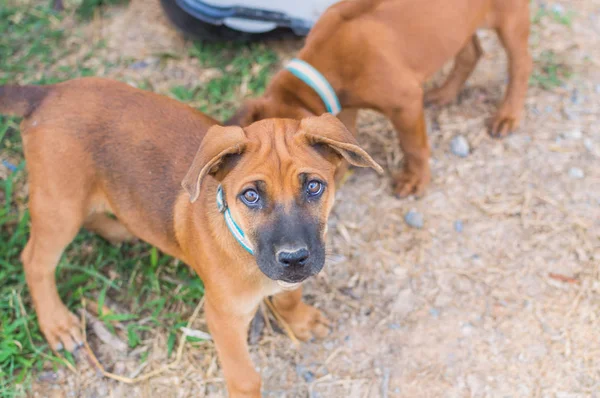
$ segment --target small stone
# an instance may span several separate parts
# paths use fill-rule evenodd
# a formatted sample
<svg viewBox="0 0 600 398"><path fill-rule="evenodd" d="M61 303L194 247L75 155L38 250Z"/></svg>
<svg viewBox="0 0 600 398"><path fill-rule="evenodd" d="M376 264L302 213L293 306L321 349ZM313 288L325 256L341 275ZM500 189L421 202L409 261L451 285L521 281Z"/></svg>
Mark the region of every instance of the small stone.
<svg viewBox="0 0 600 398"><path fill-rule="evenodd" d="M399 330L401 328L400 324L396 323L393 323L388 325L388 328L392 330Z"/></svg>
<svg viewBox="0 0 600 398"><path fill-rule="evenodd" d="M600 94L600 84L596 84L595 88L595 92L599 94Z"/></svg>
<svg viewBox="0 0 600 398"><path fill-rule="evenodd" d="M563 108L563 113L564 113L568 120L578 120L579 118L578 114L574 111L570 109L566 108L564 110Z"/></svg>
<svg viewBox="0 0 600 398"><path fill-rule="evenodd" d="M418 229L422 229L424 225L424 218L422 214L414 210L410 210L404 217L405 221L410 227Z"/></svg>
<svg viewBox="0 0 600 398"><path fill-rule="evenodd" d="M316 378L314 374L314 373L309 370L303 365L299 364L300 365L296 365L296 370L297 374L301 377L308 383L309 383L313 382Z"/></svg>
<svg viewBox="0 0 600 398"><path fill-rule="evenodd" d="M548 104L545 108L545 112L548 113L552 113L553 111L553 107L549 105Z"/></svg>
<svg viewBox="0 0 600 398"><path fill-rule="evenodd" d="M575 88L572 92L571 99L572 103L577 104L581 104L582 102L582 98L580 95L578 90L576 89Z"/></svg>
<svg viewBox="0 0 600 398"><path fill-rule="evenodd" d="M337 346L331 341L327 341L323 343L323 347L328 350L331 350L335 348Z"/></svg>
<svg viewBox="0 0 600 398"><path fill-rule="evenodd" d="M473 333L474 329L473 325L472 324L467 322L461 328L462 333L466 336L470 336Z"/></svg>
<svg viewBox="0 0 600 398"><path fill-rule="evenodd" d="M591 139L587 138L586 137L583 141L583 144L586 149L590 152L593 152L594 150L594 145Z"/></svg>
<svg viewBox="0 0 600 398"><path fill-rule="evenodd" d="M464 227L462 221L458 220L457 219L454 223L454 230L459 233L462 233Z"/></svg>
<svg viewBox="0 0 600 398"><path fill-rule="evenodd" d="M581 130L579 129L575 129L564 133L563 136L565 139L574 140L578 140L582 138L583 134Z"/></svg>
<svg viewBox="0 0 600 398"><path fill-rule="evenodd" d="M431 317L438 319L437 318L439 317L440 313L440 312L437 308L433 307L429 310Z"/></svg>
<svg viewBox="0 0 600 398"><path fill-rule="evenodd" d="M564 7L560 4L554 4L552 7L552 11L557 14L563 14L564 12Z"/></svg>
<svg viewBox="0 0 600 398"><path fill-rule="evenodd" d="M467 157L470 152L470 146L467 140L461 135L460 135L453 138L450 144L450 147L453 154L460 157Z"/></svg>
<svg viewBox="0 0 600 398"><path fill-rule="evenodd" d="M59 378L57 373L52 371L42 371L38 376L38 380L43 383L55 383L57 382Z"/></svg>
<svg viewBox="0 0 600 398"><path fill-rule="evenodd" d="M417 304L417 298L411 289L407 288L399 292L395 302L392 306L392 312L396 313L402 318L407 316L414 311Z"/></svg>
<svg viewBox="0 0 600 398"><path fill-rule="evenodd" d="M575 167L571 167L568 172L569 176L570 177L574 179L580 179L584 178L585 175L583 170L579 168Z"/></svg>
<svg viewBox="0 0 600 398"><path fill-rule="evenodd" d="M147 68L149 65L147 61L141 60L143 61L138 61L130 65L129 68L133 70L139 70Z"/></svg>

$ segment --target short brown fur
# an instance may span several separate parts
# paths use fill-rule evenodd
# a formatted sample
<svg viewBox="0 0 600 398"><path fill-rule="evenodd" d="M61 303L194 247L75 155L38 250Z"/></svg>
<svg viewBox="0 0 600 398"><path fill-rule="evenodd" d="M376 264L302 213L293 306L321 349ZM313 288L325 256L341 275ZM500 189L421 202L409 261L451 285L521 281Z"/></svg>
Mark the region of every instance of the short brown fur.
<svg viewBox="0 0 600 398"><path fill-rule="evenodd" d="M301 287L287 292L259 270L255 258L244 250L233 237L216 205L216 190L219 183L224 187L227 202L234 217L249 235L270 220L253 215L236 197L247 182L258 175L269 185L269 197L273 205L288 206L297 190L297 172L304 171L316 174L330 186L319 206L313 206L311 216L325 225L332 206L335 191L333 177L343 155L353 163L378 168L339 121L330 116L301 120L265 120L245 128L217 126L214 120L191 108L168 98L105 79L85 78L50 86L0 88L1 112L25 116L21 128L29 180L31 227L31 236L22 254L26 277L41 329L53 349L74 349L82 342L78 319L63 305L56 289L55 268L64 249L83 226L115 243L136 236L189 264L203 280L206 290L205 315L217 349L230 395L234 397L259 397L261 382L249 356L246 338L248 325L259 303L265 296L274 295L273 303L300 338L321 337L328 333L327 321L321 312L301 301ZM329 140L323 156L313 145ZM107 216L107 211L116 215L117 221Z"/></svg>
<svg viewBox="0 0 600 398"><path fill-rule="evenodd" d="M482 54L475 30L483 27L495 29L508 53L510 81L503 101L492 122L490 131L493 136L504 136L517 126L520 120L532 64L528 47L529 23L529 5L527 0L346 0L331 6L321 17L311 31L298 57L310 64L322 73L338 94L343 110L339 116L353 133L357 109L370 108L382 112L393 122L405 157L404 168L395 179L396 193L402 197L411 194L421 194L430 180L429 158L430 154L423 112L423 102L446 104L454 100ZM268 117L285 117L298 118L321 114L327 110L318 95L304 83L284 69L276 75L268 86L262 98L249 101L228 123L244 125ZM454 56L455 61L453 70L442 86L424 95L422 84Z"/></svg>

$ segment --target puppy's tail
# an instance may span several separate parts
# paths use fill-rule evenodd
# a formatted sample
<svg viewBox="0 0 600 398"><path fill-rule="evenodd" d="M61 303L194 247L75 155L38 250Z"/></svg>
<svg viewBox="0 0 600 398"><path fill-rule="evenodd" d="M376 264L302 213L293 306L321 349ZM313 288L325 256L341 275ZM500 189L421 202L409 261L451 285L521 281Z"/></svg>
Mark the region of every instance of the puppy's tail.
<svg viewBox="0 0 600 398"><path fill-rule="evenodd" d="M41 86L25 85L21 86L17 85L5 85L0 87L0 114L15 116L26 117L30 115L38 106L43 100L50 90L50 86Z"/></svg>

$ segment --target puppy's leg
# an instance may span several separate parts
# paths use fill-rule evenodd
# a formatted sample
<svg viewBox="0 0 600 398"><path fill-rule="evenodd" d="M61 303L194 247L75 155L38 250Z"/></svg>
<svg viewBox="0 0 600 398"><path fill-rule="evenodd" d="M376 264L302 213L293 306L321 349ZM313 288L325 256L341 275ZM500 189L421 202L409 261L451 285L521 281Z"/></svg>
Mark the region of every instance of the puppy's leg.
<svg viewBox="0 0 600 398"><path fill-rule="evenodd" d="M87 217L83 227L101 236L105 239L113 244L117 244L131 240L135 237L127 230L123 224L118 221L111 218L107 215L102 213L93 213Z"/></svg>
<svg viewBox="0 0 600 398"><path fill-rule="evenodd" d="M322 338L329 334L329 327L330 323L324 315L318 310L302 301L302 289L301 287L293 291L288 291L280 293L274 296L272 300L273 304L278 312L289 325L297 338L304 341L307 341L314 337L318 338Z"/></svg>
<svg viewBox="0 0 600 398"><path fill-rule="evenodd" d="M509 63L509 82L503 102L494 118L491 129L491 135L497 137L507 136L519 123L525 100L528 83L532 68L532 59L528 46L528 41L530 25L529 14L529 5L527 1L521 2L511 2L515 5L510 9L505 10L499 17L499 24L497 31L501 41L507 52Z"/></svg>
<svg viewBox="0 0 600 398"><path fill-rule="evenodd" d="M64 348L72 352L82 341L79 320L65 307L58 294L55 279L55 270L64 249L76 235L81 225L83 212L78 207L79 203L72 201L59 202L47 200L32 192L29 204L31 217L31 236L21 256L24 266L26 279L35 308L40 328L52 349L57 350Z"/></svg>
<svg viewBox="0 0 600 398"><path fill-rule="evenodd" d="M247 340L248 326L256 310L256 306L251 312L239 312L234 309L237 304L223 303L218 300L212 300L210 295L207 291L205 306L205 314L207 323L216 347L226 381L230 398L260 398L261 379L259 374L255 369L249 354Z"/></svg>
<svg viewBox="0 0 600 398"><path fill-rule="evenodd" d="M397 196L404 197L413 194L418 196L422 195L431 178L429 163L430 152L426 130L423 108L423 89L415 83L413 87L401 87L396 90L396 105L391 108L389 102L386 107L379 107L393 123L397 133L404 156L403 170L395 178L395 192ZM394 76L404 76L400 73L395 73Z"/></svg>
<svg viewBox="0 0 600 398"><path fill-rule="evenodd" d="M358 113L358 109L354 108L349 108L341 111L337 117L346 127L352 134L355 138L357 136L356 121ZM336 186L338 189L344 181L344 178L349 169L349 165L346 160L342 160L336 171L334 178Z"/></svg>
<svg viewBox="0 0 600 398"><path fill-rule="evenodd" d="M425 103L433 103L439 105L445 105L455 100L464 84L473 71L479 59L484 52L475 33L465 46L461 50L455 58L453 68L444 84L440 87L431 90L425 96Z"/></svg>

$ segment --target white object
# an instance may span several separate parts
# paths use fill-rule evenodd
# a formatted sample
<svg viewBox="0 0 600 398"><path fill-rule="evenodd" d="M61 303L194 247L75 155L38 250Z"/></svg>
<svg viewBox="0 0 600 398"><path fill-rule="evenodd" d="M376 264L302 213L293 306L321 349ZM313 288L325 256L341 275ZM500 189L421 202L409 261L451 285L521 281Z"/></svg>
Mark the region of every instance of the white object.
<svg viewBox="0 0 600 398"><path fill-rule="evenodd" d="M218 25L222 24L232 29L252 33L262 33L270 31L280 26L290 27L298 34L307 34L309 30L322 13L331 5L339 0L306 0L298 1L266 0L176 0L178 5L194 16L206 22ZM279 21L269 21L273 18ZM262 15L266 20L261 20Z"/></svg>

